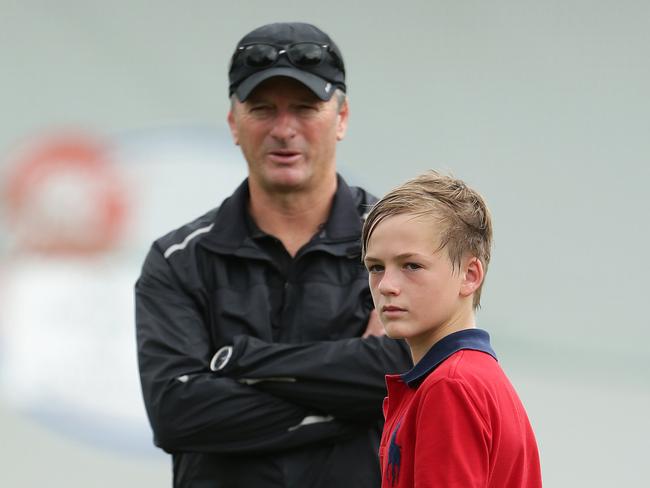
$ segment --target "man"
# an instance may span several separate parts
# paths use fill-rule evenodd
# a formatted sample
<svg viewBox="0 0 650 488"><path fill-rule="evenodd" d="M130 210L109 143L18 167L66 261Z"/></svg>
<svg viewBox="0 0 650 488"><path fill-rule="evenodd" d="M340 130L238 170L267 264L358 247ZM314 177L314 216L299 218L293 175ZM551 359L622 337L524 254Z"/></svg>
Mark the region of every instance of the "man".
<svg viewBox="0 0 650 488"><path fill-rule="evenodd" d="M361 219L375 199L361 189L349 186L335 171L335 144L345 136L349 112L343 60L338 48L324 32L307 23L278 23L256 28L239 42L232 59L229 76L232 106L227 118L233 137L247 161L249 176L221 206L153 243L136 286L136 313L139 365L144 398L156 444L173 455L174 487L377 487L380 483L378 451L386 373L404 372L411 364L405 344L385 337L376 317L360 257Z"/></svg>

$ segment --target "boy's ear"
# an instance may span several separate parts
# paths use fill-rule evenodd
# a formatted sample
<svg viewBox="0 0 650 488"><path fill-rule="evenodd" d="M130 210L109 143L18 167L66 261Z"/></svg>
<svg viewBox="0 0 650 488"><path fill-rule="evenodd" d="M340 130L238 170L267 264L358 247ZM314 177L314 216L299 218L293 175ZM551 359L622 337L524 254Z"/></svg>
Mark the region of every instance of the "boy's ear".
<svg viewBox="0 0 650 488"><path fill-rule="evenodd" d="M470 257L462 268L463 276L459 293L463 297L471 296L480 286L484 278L484 271L482 263L477 257Z"/></svg>

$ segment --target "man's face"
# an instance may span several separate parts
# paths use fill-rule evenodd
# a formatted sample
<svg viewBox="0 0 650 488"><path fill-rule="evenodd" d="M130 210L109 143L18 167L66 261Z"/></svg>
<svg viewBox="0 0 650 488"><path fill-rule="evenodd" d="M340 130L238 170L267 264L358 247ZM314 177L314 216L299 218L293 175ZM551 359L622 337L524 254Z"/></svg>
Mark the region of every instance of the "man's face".
<svg viewBox="0 0 650 488"><path fill-rule="evenodd" d="M369 273L369 282L373 300L387 334L390 338L405 338L412 348L422 346L426 349L459 325L465 326L467 311L471 311L471 302L463 298L463 274L461 270L455 270L445 248L439 250L439 236L432 218L420 217L408 213L387 217L376 226L368 242L367 251L364 261Z"/></svg>
<svg viewBox="0 0 650 488"><path fill-rule="evenodd" d="M335 156L336 143L344 137L347 125L348 113L347 102L339 109L336 97L324 102L301 83L287 77L274 77L260 84L243 103L236 100L227 118L235 143L240 145L249 168L250 182L269 192L288 192L315 189L321 183L336 177Z"/></svg>

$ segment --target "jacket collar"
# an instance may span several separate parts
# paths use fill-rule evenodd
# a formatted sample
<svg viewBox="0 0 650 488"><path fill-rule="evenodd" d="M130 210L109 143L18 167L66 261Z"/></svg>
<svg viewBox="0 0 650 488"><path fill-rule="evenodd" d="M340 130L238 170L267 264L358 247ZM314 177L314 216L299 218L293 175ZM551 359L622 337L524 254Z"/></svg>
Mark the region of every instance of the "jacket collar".
<svg viewBox="0 0 650 488"><path fill-rule="evenodd" d="M325 234L320 236L325 240L334 241L360 239L362 228L362 221L350 188L342 177L337 174L337 190L334 196L331 209L325 228Z"/></svg>
<svg viewBox="0 0 650 488"><path fill-rule="evenodd" d="M410 387L415 388L446 359L458 351L465 349L480 351L488 354L497 359L496 354L490 344L489 334L485 330L479 329L465 329L448 335L433 345L418 363L408 372L400 375L402 380Z"/></svg>
<svg viewBox="0 0 650 488"><path fill-rule="evenodd" d="M227 254L233 254L244 257L251 257L264 258L265 256L254 242L247 222L248 216L248 204L250 196L247 177L230 197L223 201L216 215L212 229L205 237L202 242L206 247L214 251ZM320 248L322 244L332 244L359 240L361 232L362 221L350 188L342 177L337 174L337 187L328 219L323 229L313 243ZM348 246L340 252L349 254Z"/></svg>

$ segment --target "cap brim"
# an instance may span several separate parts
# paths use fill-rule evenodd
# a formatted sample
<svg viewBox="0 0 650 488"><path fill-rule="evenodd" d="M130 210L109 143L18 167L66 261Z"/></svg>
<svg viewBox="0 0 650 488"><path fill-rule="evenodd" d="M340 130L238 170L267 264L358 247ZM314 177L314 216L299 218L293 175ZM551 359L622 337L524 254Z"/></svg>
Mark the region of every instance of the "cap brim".
<svg viewBox="0 0 650 488"><path fill-rule="evenodd" d="M296 80L300 82L310 89L316 96L325 101L329 100L332 96L336 87L330 82L316 75L295 68L287 67L274 67L253 74L240 83L234 91L241 102L245 101L253 90L261 83L270 78L280 76L288 77Z"/></svg>

